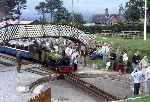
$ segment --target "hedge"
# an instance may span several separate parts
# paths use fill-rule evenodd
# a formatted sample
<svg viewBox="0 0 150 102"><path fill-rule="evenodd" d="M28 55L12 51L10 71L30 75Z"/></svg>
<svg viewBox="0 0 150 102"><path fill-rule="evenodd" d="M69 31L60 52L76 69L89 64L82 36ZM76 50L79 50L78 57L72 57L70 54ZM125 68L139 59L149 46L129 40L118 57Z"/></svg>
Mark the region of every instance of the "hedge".
<svg viewBox="0 0 150 102"><path fill-rule="evenodd" d="M101 33L103 29L104 30L111 30L113 32L118 32L116 33L123 31L142 31L143 33L144 29L144 24L116 24L118 25L114 25L110 26L112 25L106 26L97 25L93 26L81 26L83 25L76 27L79 29L85 31L83 32L97 33Z"/></svg>

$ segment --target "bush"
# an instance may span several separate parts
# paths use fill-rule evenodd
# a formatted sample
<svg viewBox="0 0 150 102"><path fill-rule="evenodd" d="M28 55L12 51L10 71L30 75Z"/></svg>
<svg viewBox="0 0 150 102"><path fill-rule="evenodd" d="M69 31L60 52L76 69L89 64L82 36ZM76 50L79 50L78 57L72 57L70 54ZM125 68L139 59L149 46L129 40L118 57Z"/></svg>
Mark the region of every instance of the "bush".
<svg viewBox="0 0 150 102"><path fill-rule="evenodd" d="M85 31L83 32L97 33L101 33L103 29L104 30L110 30L115 33L117 32L118 33L122 31L142 31L142 33L144 29L144 25L142 24L125 24L121 23L121 24L106 26L97 25L93 26L82 26L80 27L78 26L79 29Z"/></svg>

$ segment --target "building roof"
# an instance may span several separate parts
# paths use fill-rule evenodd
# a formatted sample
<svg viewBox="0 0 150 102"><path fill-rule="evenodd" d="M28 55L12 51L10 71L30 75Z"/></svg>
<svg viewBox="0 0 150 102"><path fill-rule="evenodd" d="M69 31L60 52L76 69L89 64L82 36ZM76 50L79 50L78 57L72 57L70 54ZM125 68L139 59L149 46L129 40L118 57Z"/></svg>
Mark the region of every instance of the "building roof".
<svg viewBox="0 0 150 102"><path fill-rule="evenodd" d="M13 24L11 25L18 24L29 24L33 22L34 21L23 21L13 20L9 20L6 22L7 21L0 22L0 27L2 27L6 26L6 24L10 25Z"/></svg>
<svg viewBox="0 0 150 102"><path fill-rule="evenodd" d="M105 14L101 15L95 15L93 16L93 20L91 20L95 23L106 24L110 24L112 22L117 22L115 23L124 22L125 21L125 17L124 19L123 15L111 14L109 16L105 16Z"/></svg>

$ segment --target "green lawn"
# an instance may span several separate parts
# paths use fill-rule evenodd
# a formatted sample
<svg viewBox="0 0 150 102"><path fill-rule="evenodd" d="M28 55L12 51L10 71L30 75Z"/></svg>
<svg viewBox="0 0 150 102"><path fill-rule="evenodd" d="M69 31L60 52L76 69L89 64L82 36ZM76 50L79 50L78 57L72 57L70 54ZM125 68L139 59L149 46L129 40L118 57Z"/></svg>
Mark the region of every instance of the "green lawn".
<svg viewBox="0 0 150 102"><path fill-rule="evenodd" d="M150 60L150 38L146 38L148 39L146 41L142 39L125 39L118 37L108 37L104 39L104 37L97 36L96 40L99 41L105 42L112 43L113 48L120 48L122 50L126 50L130 58L131 58L134 53L138 50L139 51L141 56L145 56L145 55L149 57Z"/></svg>
<svg viewBox="0 0 150 102"><path fill-rule="evenodd" d="M128 102L150 102L150 96L146 96L145 97L134 99L130 99L126 101Z"/></svg>
<svg viewBox="0 0 150 102"><path fill-rule="evenodd" d="M97 36L96 40L99 41L108 42L114 44L112 45L116 47L127 48L132 48L139 49L150 50L150 38L149 38L145 41L142 39L125 39L117 37L108 37L105 39L102 38L104 37Z"/></svg>
<svg viewBox="0 0 150 102"><path fill-rule="evenodd" d="M141 54L139 55L143 56L147 55L149 58L150 60L150 33L147 33L147 37L148 36L146 41L142 39L125 39L118 37L104 37L106 38L99 36L97 36L96 39L99 43L99 41L110 43L112 43L113 48L117 48L124 49L127 51L129 59L132 57L133 53L135 53L136 50L139 50ZM103 66L103 65L102 61L98 60L91 60L87 59L87 63L90 64L98 64L99 66Z"/></svg>

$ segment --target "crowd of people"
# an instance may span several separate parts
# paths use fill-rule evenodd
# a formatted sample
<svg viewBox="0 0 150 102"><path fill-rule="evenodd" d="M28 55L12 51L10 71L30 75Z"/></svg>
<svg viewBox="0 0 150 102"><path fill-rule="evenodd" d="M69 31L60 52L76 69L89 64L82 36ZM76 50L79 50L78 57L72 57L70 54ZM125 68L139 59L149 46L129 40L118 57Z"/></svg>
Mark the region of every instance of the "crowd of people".
<svg viewBox="0 0 150 102"><path fill-rule="evenodd" d="M91 49L89 55L92 60L96 59L97 58L102 60L104 65L105 65L105 66L107 70L111 69L109 70L119 71L120 73L121 74L129 72L131 72L135 69L139 69L140 67L142 68L146 64L148 64L148 60L147 56L144 56L142 59L140 55L139 56L139 51L138 51L133 54L135 55L129 56L133 58L129 59L128 52L124 50L125 51L121 51L121 49L119 48L114 48L113 49L112 44L102 43L104 44L99 43L101 44L98 44L92 48ZM129 66L130 62L132 65L132 67ZM144 65L143 64L144 62Z"/></svg>
<svg viewBox="0 0 150 102"><path fill-rule="evenodd" d="M128 56L128 52L126 51L122 51L118 48L113 48L111 44L104 43L102 44L97 45L91 50L90 57L92 59L100 58L103 62L103 63L108 71L109 70L118 71L120 75L124 74L125 73L131 73L131 77L134 83L134 95L139 95L139 91L140 89L141 83L145 83L144 85L145 89L145 93L149 94L150 96L150 91L147 90L148 86L148 84L145 84L149 81L148 80L150 81L150 66L147 55L142 58L139 52L140 51L136 51L132 56ZM131 59L128 58L131 57Z"/></svg>
<svg viewBox="0 0 150 102"><path fill-rule="evenodd" d="M99 58L103 60L103 63L108 71L110 68L111 70L118 71L121 73L127 72L126 71L126 67L128 59L127 53L125 51L123 52L120 51L120 49L116 49L112 47L112 44L103 43L103 44L96 45L95 48L92 49L90 53L90 58L93 59Z"/></svg>

